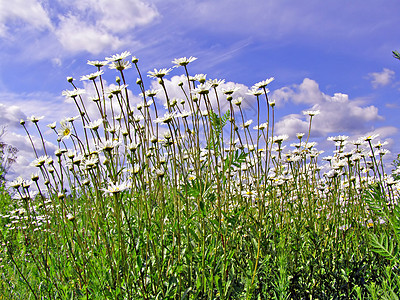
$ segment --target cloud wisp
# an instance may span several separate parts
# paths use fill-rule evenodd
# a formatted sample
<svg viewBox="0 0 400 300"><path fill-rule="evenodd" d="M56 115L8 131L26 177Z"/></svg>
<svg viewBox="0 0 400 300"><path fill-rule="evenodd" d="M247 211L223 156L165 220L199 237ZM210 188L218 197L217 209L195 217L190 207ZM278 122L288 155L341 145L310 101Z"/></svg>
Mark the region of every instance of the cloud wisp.
<svg viewBox="0 0 400 300"><path fill-rule="evenodd" d="M368 74L367 78L371 80L371 84L374 89L385 86L389 85L393 80L395 75L394 71L387 68L382 68L384 69L380 72L372 72Z"/></svg>

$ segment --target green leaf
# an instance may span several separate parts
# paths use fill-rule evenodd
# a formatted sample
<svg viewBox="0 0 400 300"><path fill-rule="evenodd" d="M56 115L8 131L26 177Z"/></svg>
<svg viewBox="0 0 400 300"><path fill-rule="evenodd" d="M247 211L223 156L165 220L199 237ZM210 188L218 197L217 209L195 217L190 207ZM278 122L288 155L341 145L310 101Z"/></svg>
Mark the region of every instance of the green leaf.
<svg viewBox="0 0 400 300"><path fill-rule="evenodd" d="M394 240L389 238L387 234L382 234L379 238L374 234L370 234L372 250L373 251L383 256L387 259L392 261L397 259L397 254L396 248L394 244Z"/></svg>

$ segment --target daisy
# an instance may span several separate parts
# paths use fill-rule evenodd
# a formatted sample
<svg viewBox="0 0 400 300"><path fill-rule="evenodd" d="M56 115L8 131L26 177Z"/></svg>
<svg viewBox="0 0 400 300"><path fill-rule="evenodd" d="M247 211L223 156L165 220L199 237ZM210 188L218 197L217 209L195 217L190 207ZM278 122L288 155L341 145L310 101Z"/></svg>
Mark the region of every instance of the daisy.
<svg viewBox="0 0 400 300"><path fill-rule="evenodd" d="M125 182L118 184L112 182L108 182L108 187L106 188L101 188L101 190L105 192L105 194L111 195L120 193L121 192L130 188L131 183L127 181L123 181Z"/></svg>
<svg viewBox="0 0 400 300"><path fill-rule="evenodd" d="M245 122L242 126L244 128L248 128L253 122L253 120L249 120Z"/></svg>
<svg viewBox="0 0 400 300"><path fill-rule="evenodd" d="M180 66L185 66L194 61L198 59L195 57L190 56L189 58L183 57L176 59L175 59L171 62L176 65L173 67L176 68Z"/></svg>
<svg viewBox="0 0 400 300"><path fill-rule="evenodd" d="M81 76L80 80L82 81L87 80L94 80L99 76L103 75L104 73L104 71L102 70L95 72L88 75Z"/></svg>
<svg viewBox="0 0 400 300"><path fill-rule="evenodd" d="M167 124L173 121L173 120L175 116L175 112L171 113L167 113L162 117L160 117L154 120L155 123L162 123Z"/></svg>
<svg viewBox="0 0 400 300"><path fill-rule="evenodd" d="M243 100L243 97L238 97L238 98L232 101L232 103L239 107L241 104Z"/></svg>
<svg viewBox="0 0 400 300"><path fill-rule="evenodd" d="M263 130L268 127L268 122L264 122L266 123L263 123L258 126L253 127L254 130Z"/></svg>
<svg viewBox="0 0 400 300"><path fill-rule="evenodd" d="M86 128L94 130L97 130L99 127L103 122L103 120L101 119L96 120L91 122L90 121L88 125L84 126Z"/></svg>
<svg viewBox="0 0 400 300"><path fill-rule="evenodd" d="M373 134L371 135L370 135L362 137L362 140L366 141L370 141L374 139L380 135L378 134Z"/></svg>
<svg viewBox="0 0 400 300"><path fill-rule="evenodd" d="M148 74L149 74L148 77L153 78L163 78L164 76L169 74L169 72L173 69L169 68L167 69L165 68L161 69L158 69L160 70L154 69L154 71L149 71Z"/></svg>
<svg viewBox="0 0 400 300"><path fill-rule="evenodd" d="M122 85L111 87L109 88L108 93L113 95L117 95L117 94L121 93L122 90L126 88L127 88L128 85L124 84Z"/></svg>
<svg viewBox="0 0 400 300"><path fill-rule="evenodd" d="M89 65L95 66L99 68L104 66L108 64L108 61L97 61L99 60L92 61L88 60L87 63Z"/></svg>
<svg viewBox="0 0 400 300"><path fill-rule="evenodd" d="M78 88L71 91L72 90L66 90L62 92L62 95L68 97L74 98L86 92L84 91L86 90Z"/></svg>
<svg viewBox="0 0 400 300"><path fill-rule="evenodd" d="M52 128L50 129L55 129L56 127L56 122L54 122L52 123L47 125L47 127Z"/></svg>
<svg viewBox="0 0 400 300"><path fill-rule="evenodd" d="M66 120L61 120L63 121L60 121L61 128L57 130L58 136L62 141L64 138L68 138L67 139L71 136L72 132L72 128L71 123Z"/></svg>
<svg viewBox="0 0 400 300"><path fill-rule="evenodd" d="M44 165L48 157L49 156L40 156L34 160L31 164L31 166L38 167L40 167Z"/></svg>
<svg viewBox="0 0 400 300"><path fill-rule="evenodd" d="M128 69L132 67L132 65L129 61L119 60L121 61L116 61L111 63L109 66L110 69L117 69L115 70L121 71L125 69Z"/></svg>
<svg viewBox="0 0 400 300"><path fill-rule="evenodd" d="M20 176L18 177L13 181L9 183L9 186L14 188L17 189L21 186L24 181L22 177Z"/></svg>
<svg viewBox="0 0 400 300"><path fill-rule="evenodd" d="M210 78L208 81L208 82L213 88L219 86L219 85L224 83L225 81L224 79L220 80L216 79L211 80Z"/></svg>
<svg viewBox="0 0 400 300"><path fill-rule="evenodd" d="M68 122L72 123L73 122L79 118L79 116L74 116L76 117L69 117L65 118L65 121Z"/></svg>
<svg viewBox="0 0 400 300"><path fill-rule="evenodd" d="M201 83L205 83L206 79L206 76L208 75L204 74L197 74L194 76L195 80L196 80Z"/></svg>
<svg viewBox="0 0 400 300"><path fill-rule="evenodd" d="M256 87L252 87L249 91L249 92L246 93L249 95L259 96L264 93L263 92L263 91ZM268 89L267 92L268 94Z"/></svg>
<svg viewBox="0 0 400 300"><path fill-rule="evenodd" d="M121 143L121 141L111 140L105 140L104 142L100 143L99 148L99 150L107 151L111 151L115 148L119 146Z"/></svg>
<svg viewBox="0 0 400 300"><path fill-rule="evenodd" d="M34 123L36 123L40 120L44 118L44 116L37 117L33 115L32 116L27 118L28 120Z"/></svg>
<svg viewBox="0 0 400 300"><path fill-rule="evenodd" d="M311 117L315 116L321 113L320 112L319 110L312 111L314 110L309 110L307 111L303 111L303 115L309 115Z"/></svg>
<svg viewBox="0 0 400 300"><path fill-rule="evenodd" d="M152 89L150 90L145 91L145 96L149 97L153 97L156 96L157 93L161 91L158 89L154 90L156 89ZM143 95L142 93L141 95Z"/></svg>
<svg viewBox="0 0 400 300"><path fill-rule="evenodd" d="M204 94L208 94L209 92L210 87L211 89L211 85L208 83L203 83L199 84L196 88L191 91L193 94L197 93L201 95Z"/></svg>
<svg viewBox="0 0 400 300"><path fill-rule="evenodd" d="M105 57L106 61L113 62L117 62L125 59L131 55L132 54L128 51L125 51L120 54L116 54L111 56L112 57Z"/></svg>
<svg viewBox="0 0 400 300"><path fill-rule="evenodd" d="M274 77L270 77L270 78L263 81L257 82L259 83L254 84L252 88L260 89L264 88L275 79Z"/></svg>
<svg viewBox="0 0 400 300"><path fill-rule="evenodd" d="M239 90L240 90L240 87L229 87L225 89L222 89L222 92L226 95L230 95Z"/></svg>

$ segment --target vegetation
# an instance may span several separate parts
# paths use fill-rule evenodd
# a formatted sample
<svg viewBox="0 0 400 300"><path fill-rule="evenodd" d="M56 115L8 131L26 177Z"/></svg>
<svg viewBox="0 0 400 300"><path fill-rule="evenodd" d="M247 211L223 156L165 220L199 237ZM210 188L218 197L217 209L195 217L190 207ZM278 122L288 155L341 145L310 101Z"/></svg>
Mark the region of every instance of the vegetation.
<svg viewBox="0 0 400 300"><path fill-rule="evenodd" d="M58 135L58 148L53 155L46 147L39 124L41 117L30 116L31 127L21 120L21 124L31 139L31 128L38 132L42 145L32 144L36 158L33 163L37 170L30 180L18 178L9 184L14 200L2 193L1 241L1 287L4 299L371 299L394 298L399 291L398 248L400 229L399 182L385 171L383 159L387 152L375 136L366 136L351 142L345 135L328 138L336 145L332 156L323 156L310 139L313 119L318 117L318 111L303 112L309 119L309 132L297 134L297 141L286 148L287 137L274 134L275 103L268 95L273 77L255 84L245 98L237 97L237 88L220 80L207 80L205 75L190 76L188 66L195 58L180 58L172 62L184 72L176 86L164 78L173 70L165 69L150 71L152 89L147 90L136 58L125 52L102 61L88 61L98 70L80 79L89 82L84 90L92 97L86 97L73 78L67 78L73 89L63 93L76 104L79 115L48 126ZM245 110L250 101L257 109L256 121L246 120ZM105 71L107 66L117 71L116 84L107 85ZM128 86L126 80L132 76L132 65L137 73L136 85ZM169 97L178 90L182 93L180 98ZM133 92L141 92L141 100L134 96Z"/></svg>

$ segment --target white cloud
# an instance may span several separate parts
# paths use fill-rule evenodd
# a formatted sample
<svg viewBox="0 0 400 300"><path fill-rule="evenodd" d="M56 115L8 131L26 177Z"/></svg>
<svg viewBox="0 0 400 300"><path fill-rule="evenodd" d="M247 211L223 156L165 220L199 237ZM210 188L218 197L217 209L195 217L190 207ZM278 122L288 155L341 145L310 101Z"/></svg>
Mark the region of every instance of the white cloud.
<svg viewBox="0 0 400 300"><path fill-rule="evenodd" d="M42 30L47 28L51 28L52 26L50 19L47 13L42 6L39 1L31 0L15 0L11 2L3 1L0 2L0 36L6 37L11 26L15 23L14 22L20 25L20 21L36 29Z"/></svg>
<svg viewBox="0 0 400 300"><path fill-rule="evenodd" d="M396 73L392 70L385 68L381 71L383 72L373 72L368 74L367 78L371 79L371 83L374 89L382 86L385 86L389 84L393 81L395 74Z"/></svg>
<svg viewBox="0 0 400 300"><path fill-rule="evenodd" d="M88 23L84 20L72 15L67 16L60 16L60 22L55 32L58 39L64 48L70 52L75 53L75 52L86 51L95 54L100 53L103 49L108 48L115 49L122 46L125 43L117 37L103 29L97 27Z"/></svg>
<svg viewBox="0 0 400 300"><path fill-rule="evenodd" d="M372 105L368 106L362 106L362 101L350 100L347 94L336 93L332 96L327 95L320 91L318 84L313 80L307 78L299 85L294 85L290 87L285 87L278 90L274 91L271 98L276 99L279 107L286 102L291 102L297 104L302 104L311 105L310 110L319 110L320 114L313 118L312 127L312 135L315 137L325 137L331 134L339 133L356 134L361 134L371 129L373 122L383 120L383 117L378 114L378 108ZM291 114L278 121L276 125L276 130L277 134L287 134L293 138L297 132L308 132L308 117L301 115Z"/></svg>
<svg viewBox="0 0 400 300"><path fill-rule="evenodd" d="M72 2L70 1L64 3L68 8L73 7L68 15L58 15L59 22L55 29L55 34L65 49L71 52L75 52L86 51L93 54L97 54L106 49L116 50L128 44L131 46L134 44L132 30L139 26L146 25L153 21L158 15L156 8L140 0L115 0L111 1L107 0L77 0Z"/></svg>
<svg viewBox="0 0 400 300"><path fill-rule="evenodd" d="M22 34L30 29L32 36L32 31L37 30L49 29L45 36L47 40L54 43L54 37L64 49L71 53L86 51L93 54L97 54L106 49L114 50L128 44L135 45L133 29L153 22L159 14L156 8L145 1L139 0L83 0L67 1L63 0L44 2L32 0L16 0L8 5L5 1L0 2L0 36L8 36L15 41L14 33ZM44 36L37 32L35 36L43 42ZM26 26L21 29L21 22L31 26Z"/></svg>

